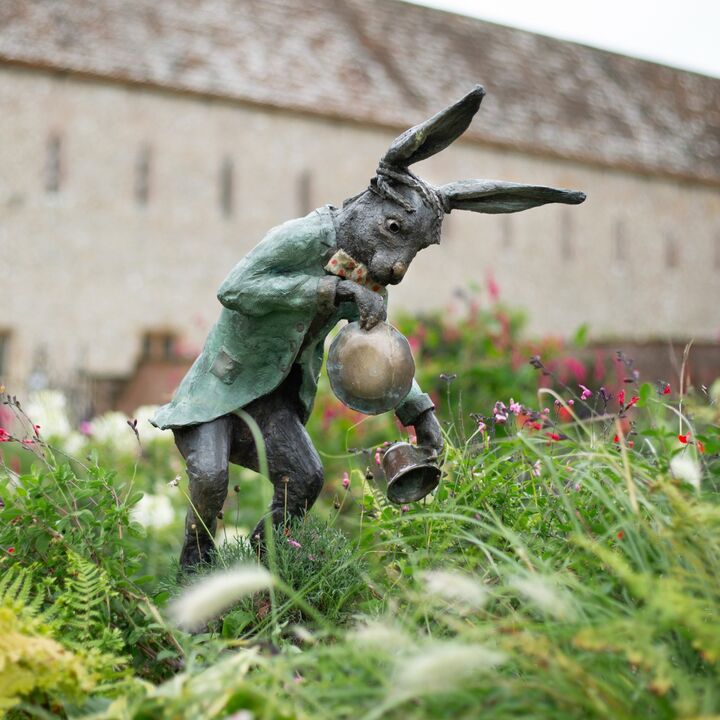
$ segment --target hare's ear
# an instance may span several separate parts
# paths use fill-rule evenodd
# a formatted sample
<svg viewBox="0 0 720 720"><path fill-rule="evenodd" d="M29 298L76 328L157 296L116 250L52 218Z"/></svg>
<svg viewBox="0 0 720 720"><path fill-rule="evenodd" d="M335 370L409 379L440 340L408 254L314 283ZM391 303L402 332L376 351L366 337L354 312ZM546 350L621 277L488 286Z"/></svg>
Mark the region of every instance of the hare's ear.
<svg viewBox="0 0 720 720"><path fill-rule="evenodd" d="M443 199L447 212L456 209L485 213L509 213L521 211L549 203L580 204L587 198L583 192L541 186L537 186L492 180L465 180L445 185L436 189Z"/></svg>
<svg viewBox="0 0 720 720"><path fill-rule="evenodd" d="M381 162L392 167L403 169L419 161L427 158L446 148L466 130L479 107L486 91L478 84L457 103L443 110L424 122L409 129L394 140Z"/></svg>

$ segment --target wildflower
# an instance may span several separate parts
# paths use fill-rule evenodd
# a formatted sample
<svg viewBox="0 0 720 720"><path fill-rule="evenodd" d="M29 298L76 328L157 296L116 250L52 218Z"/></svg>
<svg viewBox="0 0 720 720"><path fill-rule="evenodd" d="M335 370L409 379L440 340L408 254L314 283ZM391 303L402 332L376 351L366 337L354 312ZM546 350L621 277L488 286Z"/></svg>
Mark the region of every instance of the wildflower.
<svg viewBox="0 0 720 720"><path fill-rule="evenodd" d="M347 490L349 488L350 484L350 480L348 472L344 472L343 475L342 480L342 484L343 488Z"/></svg>
<svg viewBox="0 0 720 720"><path fill-rule="evenodd" d="M535 477L539 477L541 474L541 462L539 459L533 464L532 469L532 473Z"/></svg>
<svg viewBox="0 0 720 720"><path fill-rule="evenodd" d="M300 543L291 538L288 538L288 544L292 547L296 549L300 549L302 547Z"/></svg>
<svg viewBox="0 0 720 720"><path fill-rule="evenodd" d="M541 414L546 415L547 415L550 413L550 409L546 407L545 409L544 407L541 413Z"/></svg>
<svg viewBox="0 0 720 720"><path fill-rule="evenodd" d="M368 647L377 647L381 649L385 649L389 647L393 647L397 648L410 646L412 642L411 638L402 630L397 626L388 624L380 621L368 621L364 624L359 626L351 633L351 637L357 644Z"/></svg>
<svg viewBox="0 0 720 720"><path fill-rule="evenodd" d="M504 424L507 420L507 415L501 414L503 413L499 413L495 415L495 422L498 424Z"/></svg>
<svg viewBox="0 0 720 720"><path fill-rule="evenodd" d="M639 401L640 397L635 395L631 397L626 409L631 407L637 403Z"/></svg>
<svg viewBox="0 0 720 720"><path fill-rule="evenodd" d="M704 444L700 441L696 439L695 444L696 446L698 451L702 454L704 454L705 450Z"/></svg>
<svg viewBox="0 0 720 720"><path fill-rule="evenodd" d="M674 478L692 485L696 490L700 490L701 476L701 469L699 463L693 458L685 454L681 454L673 457L670 463L670 471Z"/></svg>
<svg viewBox="0 0 720 720"><path fill-rule="evenodd" d="M380 449L378 449L378 451L377 449L374 457L375 461L375 463L379 466L381 463L381 458Z"/></svg>
<svg viewBox="0 0 720 720"><path fill-rule="evenodd" d="M10 433L4 428L0 427L0 442L6 442L10 441L11 437Z"/></svg>
<svg viewBox="0 0 720 720"><path fill-rule="evenodd" d="M671 394L671 387L669 383L666 383L662 391L662 395L667 395Z"/></svg>
<svg viewBox="0 0 720 720"><path fill-rule="evenodd" d="M417 444L417 439L416 435L412 434L408 436L408 442L412 444Z"/></svg>
<svg viewBox="0 0 720 720"><path fill-rule="evenodd" d="M542 423L536 421L531 423L531 427L532 429L537 431L542 429L543 427Z"/></svg>
<svg viewBox="0 0 720 720"><path fill-rule="evenodd" d="M626 390L622 389L618 392L617 396L617 400L618 404L622 407L624 407L625 403L625 391Z"/></svg>
<svg viewBox="0 0 720 720"><path fill-rule="evenodd" d="M522 408L521 404L516 402L511 398L509 408L511 412L516 415L520 414L522 410Z"/></svg>
<svg viewBox="0 0 720 720"><path fill-rule="evenodd" d="M510 578L509 585L517 591L540 610L560 619L568 617L571 610L567 597L563 594L552 579L534 574L530 576L517 576Z"/></svg>
<svg viewBox="0 0 720 720"><path fill-rule="evenodd" d="M581 400L585 401L592 397L593 393L592 392L589 388L582 384L578 384L581 389Z"/></svg>
<svg viewBox="0 0 720 720"><path fill-rule="evenodd" d="M170 614L177 625L188 630L200 629L210 620L245 596L252 594L270 587L272 583L272 577L266 569L260 566L240 566L230 570L215 573L201 580L183 592L170 606Z"/></svg>
<svg viewBox="0 0 720 720"><path fill-rule="evenodd" d="M544 366L539 355L535 355L530 358L529 363L534 369L542 369Z"/></svg>
<svg viewBox="0 0 720 720"><path fill-rule="evenodd" d="M574 401L573 399L569 399L567 402L567 403L570 407L574 406Z"/></svg>
<svg viewBox="0 0 720 720"><path fill-rule="evenodd" d="M402 513L406 513L410 511L410 509L409 505L406 504L401 506L401 511Z"/></svg>
<svg viewBox="0 0 720 720"><path fill-rule="evenodd" d="M486 429L486 425L482 420L478 420L477 423L478 430L482 433L484 433Z"/></svg>
<svg viewBox="0 0 720 720"><path fill-rule="evenodd" d="M34 443L34 439L30 438L26 438L21 441L23 445L24 445L28 446L33 444Z"/></svg>
<svg viewBox="0 0 720 720"><path fill-rule="evenodd" d="M506 655L500 652L480 645L467 645L456 642L437 642L418 649L418 653L410 657L403 657L398 663L394 679L391 685L393 695L401 697L414 697L440 692L446 692L460 686L465 681L481 672L486 672L504 662Z"/></svg>
<svg viewBox="0 0 720 720"><path fill-rule="evenodd" d="M14 554L15 554L15 550L14 546L11 546L7 548L7 553L11 555Z"/></svg>
<svg viewBox="0 0 720 720"><path fill-rule="evenodd" d="M92 426L90 422L86 420L80 422L78 430L84 435L88 435L88 436L92 434Z"/></svg>
<svg viewBox="0 0 720 720"><path fill-rule="evenodd" d="M625 534L623 530L620 530L617 534L616 536L618 540L622 540L623 539Z"/></svg>
<svg viewBox="0 0 720 720"><path fill-rule="evenodd" d="M618 443L620 442L620 438L618 434L615 434L613 440L614 443Z"/></svg>
<svg viewBox="0 0 720 720"><path fill-rule="evenodd" d="M41 426L38 424L33 425L33 427L35 434L38 438L40 436L40 432Z"/></svg>
<svg viewBox="0 0 720 720"><path fill-rule="evenodd" d="M435 570L422 573L421 578L428 593L444 600L464 606L469 609L479 609L485 605L487 593L485 589L479 582L467 575L456 571L444 570Z"/></svg>
<svg viewBox="0 0 720 720"><path fill-rule="evenodd" d="M131 508L131 519L146 528L153 528L158 529L166 527L172 524L175 519L175 511L169 498L165 495L148 494L143 495L139 501Z"/></svg>
<svg viewBox="0 0 720 720"><path fill-rule="evenodd" d="M558 441L562 439L561 435L557 433L553 432L549 432L545 434L550 438L551 441Z"/></svg>
<svg viewBox="0 0 720 720"><path fill-rule="evenodd" d="M683 444L688 444L686 443L691 442L690 439L690 433L686 433L688 434L680 434L677 436L679 441Z"/></svg>

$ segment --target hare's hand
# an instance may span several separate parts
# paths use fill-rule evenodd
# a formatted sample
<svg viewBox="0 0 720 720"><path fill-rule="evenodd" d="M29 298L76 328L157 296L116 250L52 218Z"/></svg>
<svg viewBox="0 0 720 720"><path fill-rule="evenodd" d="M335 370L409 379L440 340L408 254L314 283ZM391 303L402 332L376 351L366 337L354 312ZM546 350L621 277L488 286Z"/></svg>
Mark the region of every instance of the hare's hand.
<svg viewBox="0 0 720 720"><path fill-rule="evenodd" d="M360 316L360 325L364 330L369 330L382 321L386 320L386 310L383 297L377 293L353 281L345 281L339 282L336 294L337 301L343 301L350 300L356 303Z"/></svg>

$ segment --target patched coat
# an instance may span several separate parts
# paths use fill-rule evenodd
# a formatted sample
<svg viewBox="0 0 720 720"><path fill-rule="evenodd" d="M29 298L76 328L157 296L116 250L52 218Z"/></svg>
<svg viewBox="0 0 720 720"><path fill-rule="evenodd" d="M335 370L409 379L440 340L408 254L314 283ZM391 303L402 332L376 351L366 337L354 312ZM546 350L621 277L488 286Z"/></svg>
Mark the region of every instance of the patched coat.
<svg viewBox="0 0 720 720"><path fill-rule="evenodd" d="M277 388L296 364L300 365L302 378L299 394L304 423L312 410L324 354L324 339L340 319L357 320L358 312L355 303L345 302L335 307L335 291L339 278L325 272L324 266L337 249L331 207L323 207L302 218L290 221L270 230L263 240L235 266L219 289L218 298L223 306L219 320L210 332L202 352L180 384L171 402L159 408L151 422L162 429L207 422L237 410ZM409 424L422 412L433 407L431 399L413 382L412 390L395 412L402 423Z"/></svg>

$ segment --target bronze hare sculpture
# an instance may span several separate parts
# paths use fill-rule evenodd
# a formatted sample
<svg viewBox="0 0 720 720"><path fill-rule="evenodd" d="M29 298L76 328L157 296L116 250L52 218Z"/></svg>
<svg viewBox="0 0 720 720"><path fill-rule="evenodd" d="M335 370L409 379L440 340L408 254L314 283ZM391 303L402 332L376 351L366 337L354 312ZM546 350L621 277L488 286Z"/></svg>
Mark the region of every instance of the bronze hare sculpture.
<svg viewBox="0 0 720 720"><path fill-rule="evenodd" d="M367 188L338 207L326 206L275 228L236 265L218 291L221 313L200 355L183 380L170 403L158 409L152 424L173 430L176 443L186 462L192 503L188 512L181 564L186 568L211 558L216 521L228 493L228 463L258 470L257 452L248 426L238 414L241 409L252 417L262 431L274 493L270 509L273 523L304 514L317 499L324 482L322 463L305 428L314 401L327 333L342 319L357 320L367 330L386 318L387 286L401 282L417 252L440 241L443 216L457 209L485 213L512 213L548 203L580 204L586 197L580 192L491 180L463 180L434 188L409 170L412 165L445 149L466 130L485 93L478 85L461 99L398 137L385 154ZM411 390L394 412L404 425L414 427L419 444L439 451L442 447L441 431L430 398L413 382ZM264 525L261 520L252 536L261 539Z"/></svg>

